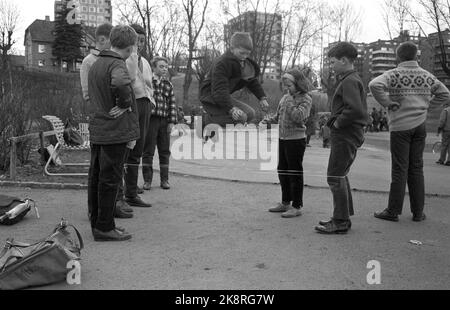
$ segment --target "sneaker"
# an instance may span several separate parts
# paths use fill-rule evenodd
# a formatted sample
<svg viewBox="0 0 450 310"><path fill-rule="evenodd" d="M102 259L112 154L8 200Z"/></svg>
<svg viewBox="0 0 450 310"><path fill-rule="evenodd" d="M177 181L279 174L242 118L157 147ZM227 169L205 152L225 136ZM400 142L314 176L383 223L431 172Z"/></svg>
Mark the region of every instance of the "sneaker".
<svg viewBox="0 0 450 310"><path fill-rule="evenodd" d="M283 219L284 218L294 218L302 215L302 213L300 209L297 209L291 206L289 206L289 209L281 215Z"/></svg>
<svg viewBox="0 0 450 310"><path fill-rule="evenodd" d="M128 233L115 229L108 232L104 232L94 228L93 231L94 240L97 242L118 241L124 241L132 239L132 235Z"/></svg>
<svg viewBox="0 0 450 310"><path fill-rule="evenodd" d="M347 234L351 227L350 221L342 223L338 223L332 220L332 221L325 223L325 225L320 225L315 227L315 229L318 233L331 235L332 234Z"/></svg>
<svg viewBox="0 0 450 310"><path fill-rule="evenodd" d="M399 220L398 215L395 215L391 213L388 209L383 210L385 211L380 212L376 212L374 215L376 218L388 221L398 222Z"/></svg>
<svg viewBox="0 0 450 310"><path fill-rule="evenodd" d="M283 213L288 211L290 206L288 203L288 205L282 204L284 203L279 203L276 207L269 209L269 212L276 213Z"/></svg>
<svg viewBox="0 0 450 310"><path fill-rule="evenodd" d="M162 181L160 185L161 188L165 190L169 190L170 189L170 185L168 181Z"/></svg>
<svg viewBox="0 0 450 310"><path fill-rule="evenodd" d="M137 191L136 189L137 194L144 194L144 189L140 187L137 187Z"/></svg>
<svg viewBox="0 0 450 310"><path fill-rule="evenodd" d="M442 165L444 165L444 162L439 160L435 163L437 164Z"/></svg>
<svg viewBox="0 0 450 310"><path fill-rule="evenodd" d="M143 189L148 191L151 190L151 183L149 182L145 182L143 186Z"/></svg>
<svg viewBox="0 0 450 310"><path fill-rule="evenodd" d="M415 215L414 213L412 221L413 220L415 222L421 222L426 220L426 216L423 212L421 215Z"/></svg>

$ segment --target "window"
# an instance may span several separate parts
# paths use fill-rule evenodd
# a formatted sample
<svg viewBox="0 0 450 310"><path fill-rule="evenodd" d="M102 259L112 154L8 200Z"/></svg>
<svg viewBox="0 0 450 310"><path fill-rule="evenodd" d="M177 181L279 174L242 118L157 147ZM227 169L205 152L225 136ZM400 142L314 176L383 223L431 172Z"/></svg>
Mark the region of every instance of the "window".
<svg viewBox="0 0 450 310"><path fill-rule="evenodd" d="M38 62L38 66L41 67L45 66L45 60L39 60Z"/></svg>
<svg viewBox="0 0 450 310"><path fill-rule="evenodd" d="M104 13L104 8L98 8L98 13Z"/></svg>
<svg viewBox="0 0 450 310"><path fill-rule="evenodd" d="M40 45L39 43L38 47L38 51L40 54L45 53L45 45Z"/></svg>
<svg viewBox="0 0 450 310"><path fill-rule="evenodd" d="M89 20L95 21L96 20L96 16L94 15L90 15L89 18Z"/></svg>
<svg viewBox="0 0 450 310"><path fill-rule="evenodd" d="M81 3L87 3L87 0L82 0Z"/></svg>
<svg viewBox="0 0 450 310"><path fill-rule="evenodd" d="M85 6L82 6L82 10L83 12L87 12L88 10L89 9Z"/></svg>
<svg viewBox="0 0 450 310"><path fill-rule="evenodd" d="M95 7L89 7L89 12L91 12L95 13L96 10Z"/></svg>
<svg viewBox="0 0 450 310"><path fill-rule="evenodd" d="M97 21L99 22L103 22L103 16L97 16Z"/></svg>
<svg viewBox="0 0 450 310"><path fill-rule="evenodd" d="M90 0L90 4L96 4L96 0Z"/></svg>

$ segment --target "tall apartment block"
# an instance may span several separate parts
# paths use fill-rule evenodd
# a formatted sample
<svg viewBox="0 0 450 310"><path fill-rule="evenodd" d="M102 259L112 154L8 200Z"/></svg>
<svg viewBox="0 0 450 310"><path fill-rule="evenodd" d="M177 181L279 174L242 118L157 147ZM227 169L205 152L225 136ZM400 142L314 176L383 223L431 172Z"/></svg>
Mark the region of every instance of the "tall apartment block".
<svg viewBox="0 0 450 310"><path fill-rule="evenodd" d="M225 41L229 44L232 35L236 32L249 32L254 39L255 49L259 50L263 50L266 44L270 42L269 50L267 54L267 61L264 75L265 79L277 80L281 79L282 57L282 16L279 14L271 14L252 11L248 11L228 21L228 22L224 27L224 33Z"/></svg>
<svg viewBox="0 0 450 310"><path fill-rule="evenodd" d="M87 26L96 27L101 24L107 22L112 23L112 7L111 0L75 0L74 2L76 6L76 16L77 20ZM55 21L61 14L63 9L69 2L69 0L56 0L54 6Z"/></svg>
<svg viewBox="0 0 450 310"><path fill-rule="evenodd" d="M445 73L442 67L442 51L440 45L438 33L433 33L428 35L428 42L430 46L432 52L430 56L430 65L435 76L449 88L450 88L450 79L449 75ZM445 52L447 60L447 64L450 68L450 30L446 28L446 30L442 32L443 39Z"/></svg>

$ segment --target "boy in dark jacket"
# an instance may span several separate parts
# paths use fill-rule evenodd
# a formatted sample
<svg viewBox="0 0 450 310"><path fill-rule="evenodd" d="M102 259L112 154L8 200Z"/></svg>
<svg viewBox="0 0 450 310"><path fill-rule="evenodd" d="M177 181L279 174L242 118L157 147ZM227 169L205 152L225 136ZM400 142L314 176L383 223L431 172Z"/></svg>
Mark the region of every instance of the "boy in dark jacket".
<svg viewBox="0 0 450 310"><path fill-rule="evenodd" d="M319 233L328 234L346 234L351 227L350 216L354 215L352 196L348 176L351 167L356 157L357 149L362 146L364 139L364 126L366 126L368 121L368 115L366 99L366 95L363 83L357 72L354 69L354 62L358 56L357 49L349 43L345 42L341 42L328 52L332 68L339 76L339 81L332 100L331 117L327 124L331 132L331 150L328 167L328 181L333 197L334 213L331 221L321 221L316 229Z"/></svg>
<svg viewBox="0 0 450 310"><path fill-rule="evenodd" d="M248 58L253 50L253 43L250 34L238 32L233 35L231 39L231 48L214 63L209 73L200 88L200 99L206 111L206 117L205 124L216 124L224 127L228 124L239 123L250 123L255 117L255 110L248 105L231 97L231 94L246 87L260 100L260 104L263 111L267 111L269 106L265 93L258 79L260 74L260 68L257 63Z"/></svg>
<svg viewBox="0 0 450 310"><path fill-rule="evenodd" d="M139 137L139 127L136 102L125 60L130 56L137 39L137 33L129 26L117 26L111 30L111 50L100 51L99 58L93 65L89 72L88 81L88 89L90 101L94 112L91 114L89 127L91 146L91 164L89 172L88 199L92 212L90 216L92 230L95 241L122 241L130 239L131 235L123 229L116 228L114 220L114 209L123 167L127 150L134 148L135 142Z"/></svg>

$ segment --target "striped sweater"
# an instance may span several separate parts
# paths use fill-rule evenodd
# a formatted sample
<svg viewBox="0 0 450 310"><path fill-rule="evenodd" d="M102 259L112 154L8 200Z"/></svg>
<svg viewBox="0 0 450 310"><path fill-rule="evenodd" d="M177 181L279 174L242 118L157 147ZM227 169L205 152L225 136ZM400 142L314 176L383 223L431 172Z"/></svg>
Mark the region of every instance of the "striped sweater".
<svg viewBox="0 0 450 310"><path fill-rule="evenodd" d="M394 102L400 103L400 108L396 111L389 111L389 125L390 131L403 131L412 129L418 127L426 121L428 109L432 105L439 106L450 101L450 91L435 76L420 67L416 61L407 61L399 64L397 68L386 72L369 83L369 87L375 99L383 106L387 108Z"/></svg>

